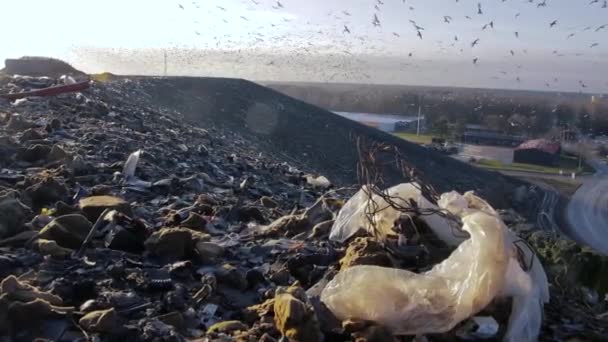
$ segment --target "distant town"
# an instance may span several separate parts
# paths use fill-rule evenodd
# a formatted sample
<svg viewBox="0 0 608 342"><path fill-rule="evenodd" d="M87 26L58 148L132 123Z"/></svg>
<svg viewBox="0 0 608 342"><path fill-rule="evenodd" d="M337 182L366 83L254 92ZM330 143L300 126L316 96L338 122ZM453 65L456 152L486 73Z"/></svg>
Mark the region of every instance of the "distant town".
<svg viewBox="0 0 608 342"><path fill-rule="evenodd" d="M591 173L592 169L586 165L584 153L589 153L589 145L606 157L605 137L608 133L608 98L603 94L594 94L455 88L330 84L290 83L269 85L289 95L329 109L342 116L436 150L481 167L504 171L558 174L568 178Z"/></svg>

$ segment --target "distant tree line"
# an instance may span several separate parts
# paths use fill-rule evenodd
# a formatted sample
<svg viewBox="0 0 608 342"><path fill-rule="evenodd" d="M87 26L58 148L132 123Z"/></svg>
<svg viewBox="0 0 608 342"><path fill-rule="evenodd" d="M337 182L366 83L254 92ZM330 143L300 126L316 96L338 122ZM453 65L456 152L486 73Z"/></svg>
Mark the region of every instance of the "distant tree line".
<svg viewBox="0 0 608 342"><path fill-rule="evenodd" d="M575 129L585 134L600 135L608 134L608 100L602 99L592 102L590 95L569 93L562 94L543 92L488 90L477 89L415 87L383 85L379 86L363 85L304 85L276 85L272 87L291 96L331 110L338 111L415 115L420 105L427 122L427 127L432 133L445 136L462 134L467 124L479 124L505 133L533 137L557 134L565 129Z"/></svg>

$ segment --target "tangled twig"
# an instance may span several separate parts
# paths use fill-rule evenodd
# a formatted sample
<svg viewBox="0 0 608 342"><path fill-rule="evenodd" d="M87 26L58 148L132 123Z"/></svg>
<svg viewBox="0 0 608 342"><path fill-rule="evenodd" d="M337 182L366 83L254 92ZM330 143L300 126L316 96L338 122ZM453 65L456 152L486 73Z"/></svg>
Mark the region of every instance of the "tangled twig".
<svg viewBox="0 0 608 342"><path fill-rule="evenodd" d="M388 186L384 178L384 170L398 170L399 175L406 181L410 182L421 192L422 196L432 203L436 203L439 196L431 184L424 180L422 175L417 169L410 165L395 146L379 143L374 141L368 142L365 138L357 137L356 142L358 154L357 174L359 182L363 187L367 200L365 215L376 236L378 235L377 222L377 214L385 209L392 208L408 216L439 215L454 223L459 223L460 219L445 210L434 208L421 208L412 198L408 201L397 196L392 196L385 190ZM454 236L464 236L458 224L451 224Z"/></svg>

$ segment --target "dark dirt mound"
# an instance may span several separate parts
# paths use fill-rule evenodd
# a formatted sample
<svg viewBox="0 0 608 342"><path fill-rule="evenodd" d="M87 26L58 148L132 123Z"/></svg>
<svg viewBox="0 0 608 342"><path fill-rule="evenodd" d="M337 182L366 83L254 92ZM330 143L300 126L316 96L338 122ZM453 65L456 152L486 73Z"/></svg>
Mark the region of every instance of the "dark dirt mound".
<svg viewBox="0 0 608 342"><path fill-rule="evenodd" d="M34 57L27 56L17 59L5 59L5 68L0 71L2 73L13 75L21 75L38 77L39 76L58 77L62 75L79 76L83 76L86 74L76 69L69 64L58 59L43 57Z"/></svg>
<svg viewBox="0 0 608 342"><path fill-rule="evenodd" d="M222 125L246 136L263 151L271 150L298 164L327 175L333 183L350 185L357 182L357 163L359 154L356 145L356 138L361 137L395 147L408 163L418 169L425 179L439 191L458 190L462 191L475 189L498 207L508 206L512 188L521 183L517 180L471 166L388 134L344 118L320 108L292 98L273 90L245 80L213 78L181 78L150 78L140 79L141 85L147 93L152 94L156 104L176 109L190 119L203 125L207 122ZM404 177L390 162L384 170L386 183L391 184L402 182ZM394 160L394 153L386 152L382 157L385 161Z"/></svg>

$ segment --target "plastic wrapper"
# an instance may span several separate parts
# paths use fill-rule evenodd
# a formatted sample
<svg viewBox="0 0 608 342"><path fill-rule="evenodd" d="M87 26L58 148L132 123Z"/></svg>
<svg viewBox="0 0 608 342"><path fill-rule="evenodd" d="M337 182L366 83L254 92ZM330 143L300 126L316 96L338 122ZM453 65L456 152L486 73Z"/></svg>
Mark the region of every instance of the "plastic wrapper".
<svg viewBox="0 0 608 342"><path fill-rule="evenodd" d="M372 320L389 327L396 334L407 335L444 332L452 329L455 325L478 312L498 296L513 298L512 310L505 338L506 341L532 341L537 339L542 321L543 302L549 301L548 281L542 265L531 249L520 247L524 260L533 262L527 273L520 265L516 246L520 239L505 226L497 213L487 202L470 192L463 195L454 192L443 194L438 202L439 207L461 218L463 223L462 229L471 235L467 240L450 235L447 244L461 243L449 258L425 273L418 274L404 270L370 266L354 266L340 273L326 286L321 295L321 299L338 318ZM363 188L343 208L342 224L332 231L335 239L347 239L354 223L361 224L360 228L366 229L364 211L359 213L355 204L370 202ZM432 205L408 184L401 184L387 191L407 195L423 205ZM426 222L434 232L448 232L440 219ZM389 213L387 221L392 223Z"/></svg>
<svg viewBox="0 0 608 342"><path fill-rule="evenodd" d="M363 229L374 235L373 228L366 215L367 212L375 212L373 217L378 233L383 236L394 234L392 230L394 222L403 214L396 209L390 206L382 197L375 194L369 195L369 188L365 185L353 196L347 202L340 211L332 227L329 238L331 241L343 242L354 235L358 230ZM425 198L415 183L401 183L384 191L396 203L403 206L407 205L413 199L421 209L437 209L437 207ZM437 214L425 215L421 217L439 238L450 246L456 246L463 241L455 235L449 221ZM375 206L383 210L375 210L371 206Z"/></svg>
<svg viewBox="0 0 608 342"><path fill-rule="evenodd" d="M451 330L456 324L480 311L502 290L509 261L506 228L501 221L492 215L479 211L463 217L463 229L472 236L465 241L444 261L438 264L426 273L418 274L405 270L371 266L354 266L340 273L326 286L320 298L338 318L344 320L349 318L375 321L391 329L393 333L407 335L445 332Z"/></svg>

